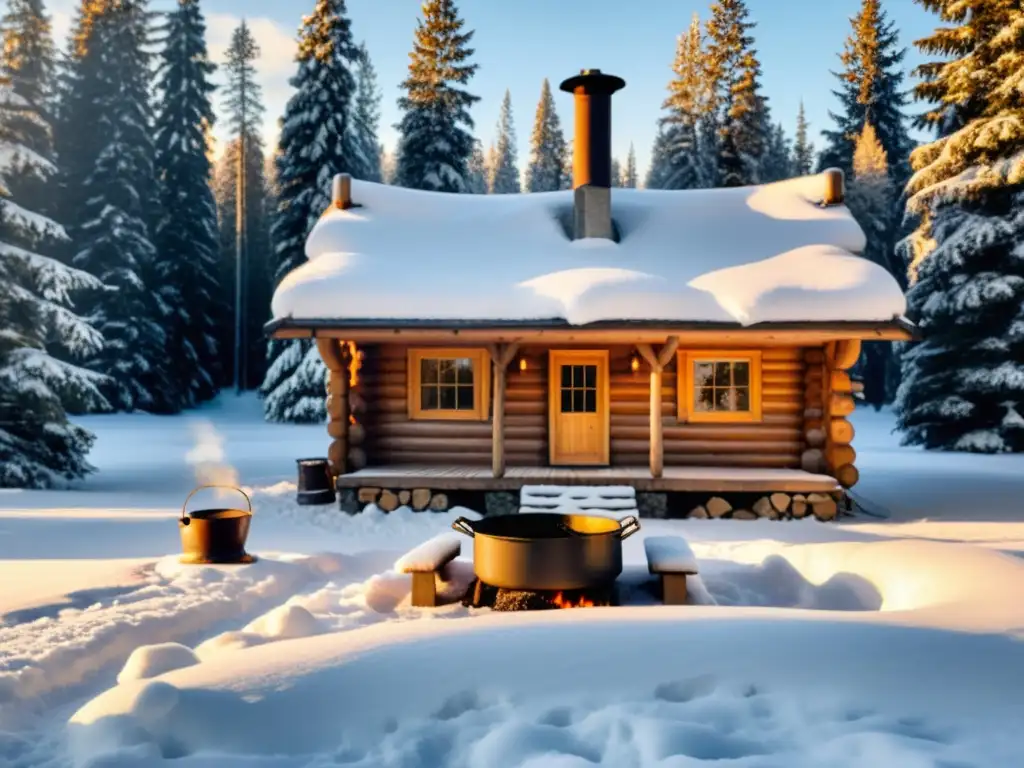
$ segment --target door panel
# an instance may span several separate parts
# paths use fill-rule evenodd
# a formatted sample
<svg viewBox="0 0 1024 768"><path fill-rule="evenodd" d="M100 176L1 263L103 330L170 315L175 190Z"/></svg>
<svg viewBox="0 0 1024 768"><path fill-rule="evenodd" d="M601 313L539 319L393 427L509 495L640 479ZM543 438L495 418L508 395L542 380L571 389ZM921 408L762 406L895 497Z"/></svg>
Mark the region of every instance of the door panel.
<svg viewBox="0 0 1024 768"><path fill-rule="evenodd" d="M570 351L551 350L549 360L549 426L550 464L555 465L607 465L609 461L609 411L608 352L603 350Z"/></svg>

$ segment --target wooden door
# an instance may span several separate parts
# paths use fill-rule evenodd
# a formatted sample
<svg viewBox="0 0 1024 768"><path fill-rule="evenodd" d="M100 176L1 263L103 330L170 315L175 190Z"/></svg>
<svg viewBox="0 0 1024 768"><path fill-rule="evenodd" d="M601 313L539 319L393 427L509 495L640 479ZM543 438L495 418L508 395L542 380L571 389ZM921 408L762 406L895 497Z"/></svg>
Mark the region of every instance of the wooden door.
<svg viewBox="0 0 1024 768"><path fill-rule="evenodd" d="M549 357L549 458L552 466L597 465L609 465L609 405L608 350L550 350Z"/></svg>

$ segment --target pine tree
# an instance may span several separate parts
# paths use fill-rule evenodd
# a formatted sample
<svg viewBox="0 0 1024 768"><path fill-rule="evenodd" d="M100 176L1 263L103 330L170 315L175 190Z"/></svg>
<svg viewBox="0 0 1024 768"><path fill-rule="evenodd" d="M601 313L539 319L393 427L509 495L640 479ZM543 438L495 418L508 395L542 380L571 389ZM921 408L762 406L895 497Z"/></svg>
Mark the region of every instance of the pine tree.
<svg viewBox="0 0 1024 768"><path fill-rule="evenodd" d="M668 86L669 94L663 103L664 115L661 119L656 145L652 153L652 170L648 180L648 187L668 189L692 189L705 186L707 181L702 171L701 150L698 133L698 126L702 118L712 109L711 96L705 70L704 41L699 18L695 13L687 33L679 36L673 68L674 76Z"/></svg>
<svg viewBox="0 0 1024 768"><path fill-rule="evenodd" d="M98 388L105 382L96 374L48 355L47 348L56 337L69 355L87 356L102 347L102 339L90 324L75 314L71 298L78 291L99 289L99 281L48 256L58 242L68 239L63 228L39 210L30 207L36 196L56 186L50 123L42 105L51 84L52 66L30 57L52 51L49 23L41 3L14 1L2 21L4 54L0 85L0 487L53 487L84 476L91 470L86 458L94 437L87 431L67 421L67 408L95 411L110 409Z"/></svg>
<svg viewBox="0 0 1024 768"><path fill-rule="evenodd" d="M768 138L764 154L761 159L759 174L760 183L767 183L791 178L794 174L793 163L793 150L781 124L768 125L766 131Z"/></svg>
<svg viewBox="0 0 1024 768"><path fill-rule="evenodd" d="M865 233L867 244L864 256L891 271L894 267L891 250L888 245L889 228L895 193L889 174L886 154L871 123L866 123L856 142L853 161L853 175L850 181L846 203ZM877 409L889 401L888 392L889 368L893 364L892 345L888 342L866 342L862 357L857 366L864 384L864 401Z"/></svg>
<svg viewBox="0 0 1024 768"><path fill-rule="evenodd" d="M638 180L635 149L631 141L627 155L627 159L622 178L622 186L626 188L636 188L638 184Z"/></svg>
<svg viewBox="0 0 1024 768"><path fill-rule="evenodd" d="M376 72L365 44L361 44L358 53L357 67L355 72L356 86L354 125L365 166L353 175L368 181L379 182L383 181L381 161L382 150L378 137L380 116L381 93L378 85Z"/></svg>
<svg viewBox="0 0 1024 768"><path fill-rule="evenodd" d="M565 154L563 162L563 171L561 187L560 188L566 190L573 189L573 158L574 154L573 143L573 139L570 137L565 146Z"/></svg>
<svg viewBox="0 0 1024 768"><path fill-rule="evenodd" d="M160 216L153 236L159 256L155 271L159 279L157 290L166 313L161 320L167 334L166 352L175 362L172 371L181 403L187 407L212 398L219 390L221 375L217 336L221 293L217 212L210 184L211 171L206 134L214 119L210 97L214 88L209 79L215 68L207 56L204 19L197 0L178 0L178 8L170 14L158 88L163 98L155 129L156 171L160 186Z"/></svg>
<svg viewBox="0 0 1024 768"><path fill-rule="evenodd" d="M613 157L611 163L611 187L622 187L622 167L618 158Z"/></svg>
<svg viewBox="0 0 1024 768"><path fill-rule="evenodd" d="M1024 12L1018 3L988 0L967 4L950 0L922 0L923 6L939 15L942 25L916 45L933 60L919 67L915 97L931 105L919 122L940 129L940 138L913 151L911 159L915 173L908 185L908 214L918 229L900 245L909 262L913 284L908 294L909 315L918 322L924 340L902 353L903 378L896 399L898 423L906 442L928 448L982 452L1024 451L1024 270L1020 243L1024 240L1024 128L1021 84L1024 73L1024 36L1009 31L1024 29Z"/></svg>
<svg viewBox="0 0 1024 768"><path fill-rule="evenodd" d="M801 100L797 118L796 135L793 150L792 165L795 176L805 176L810 174L814 166L815 149L808 136L809 124L806 118L804 104Z"/></svg>
<svg viewBox="0 0 1024 768"><path fill-rule="evenodd" d="M221 268L222 300L219 308L222 385L227 386L236 381L243 389L252 384L256 374L265 370L265 359L255 364L250 351L257 346L265 347L262 328L253 328L254 318L265 318L269 310L264 303L266 272L265 254L260 254L255 240L261 237L260 231L251 229L256 223L247 206L251 203L260 204L263 198L258 181L262 169L254 171L253 163L259 163L264 155L259 132L264 110L261 87L256 79L255 63L262 54L245 19L233 31L224 66L226 84L223 103L229 130L228 151L236 165L230 176L236 187L227 198L223 190L218 193L221 206L218 213L221 245ZM231 236L225 241L226 210L222 205L230 199ZM241 216L236 205L240 188L244 188L245 207ZM239 372L234 371L236 354L239 360ZM239 162L243 152L247 162L243 165ZM266 221L256 218L263 226ZM238 328L239 315L243 320Z"/></svg>
<svg viewBox="0 0 1024 768"><path fill-rule="evenodd" d="M486 159L479 139L474 139L473 149L467 167L467 192L474 194L487 194L489 185Z"/></svg>
<svg viewBox="0 0 1024 768"><path fill-rule="evenodd" d="M425 0L422 6L423 20L418 20L408 77L401 86L407 92L397 103L404 114L396 127L399 132L399 158L396 183L405 187L437 191L466 192L467 165L473 150L472 121L468 110L479 98L464 89L478 66L467 62L474 52L469 46L474 32L463 32L464 21L460 18L454 0Z"/></svg>
<svg viewBox="0 0 1024 768"><path fill-rule="evenodd" d="M908 156L913 144L908 133L904 108L908 99L903 86L904 76L902 64L907 50L899 47L898 32L881 7L881 0L862 0L860 11L850 20L853 33L846 39L841 57L842 70L834 73L840 84L834 93L840 102L841 111L829 113L835 125L834 129L822 131L827 141L819 159L819 169L838 167L851 174L856 137L861 135L866 121L873 125L888 159L890 175L896 188L902 188L909 176Z"/></svg>
<svg viewBox="0 0 1024 768"><path fill-rule="evenodd" d="M506 90L501 106L499 119L496 130L495 165L492 171L491 191L495 194L516 194L521 192L520 179L517 158L517 142L512 111L510 92Z"/></svg>
<svg viewBox="0 0 1024 768"><path fill-rule="evenodd" d="M246 301L243 332L244 350L242 387L247 390L259 388L265 374L267 347L262 327L271 319L270 305L273 283L270 272L272 257L270 241L269 215L273 207L272 180L267 177L267 171L274 166L264 155L262 140L259 133L253 133L245 142L246 154L247 202L245 208L247 243L243 291ZM240 142L234 140L227 144L216 166L214 177L214 192L217 205L219 225L220 279L223 285L233 285L235 280L235 241L237 218L236 199ZM223 348L230 348L234 335L232 320L221 324L218 337ZM232 310L225 306L221 312Z"/></svg>
<svg viewBox="0 0 1024 768"><path fill-rule="evenodd" d="M344 0L318 0L313 14L307 17L300 32L297 74L290 80L295 92L288 103L282 123L277 166L278 206L272 217L271 234L276 256L274 284L305 261L304 243L313 226L330 204L332 175L367 167L360 143L355 138L356 81L352 71L359 66L360 53L353 40ZM267 372L261 390L265 397L264 408L267 420L316 422L324 418L323 400L326 371L314 345L304 341L273 340L269 343Z"/></svg>
<svg viewBox="0 0 1024 768"><path fill-rule="evenodd" d="M644 187L648 189L664 189L666 172L668 165L668 149L669 139L663 127L657 131L651 150L651 157L645 178Z"/></svg>
<svg viewBox="0 0 1024 768"><path fill-rule="evenodd" d="M3 41L3 75L12 91L26 105L24 109L6 111L5 118L10 124L8 130L20 137L20 146L45 158L50 158L54 150L48 105L52 96L56 56L52 35L52 25L42 0L8 0L8 10L0 19ZM21 204L41 213L55 214L53 199L54 185L50 177L41 178L33 167L9 168L5 180L11 193Z"/></svg>
<svg viewBox="0 0 1024 768"><path fill-rule="evenodd" d="M101 61L95 36L97 19L109 11L109 0L79 0L66 51L60 60L55 85L55 111L53 127L55 151L60 160L58 169L60 194L57 199L57 218L67 229L70 237L60 258L67 263L71 262L87 195L86 181L94 169L95 160L107 142L100 125L104 99L103 86L106 82L96 70Z"/></svg>
<svg viewBox="0 0 1024 768"><path fill-rule="evenodd" d="M756 25L748 20L749 13L744 0L717 0L712 5L707 28L708 42L706 60L706 71L711 90L711 105L716 114L718 131L717 168L720 186L732 187L758 183L758 171L765 149L766 101L760 93L761 68L749 33Z"/></svg>
<svg viewBox="0 0 1024 768"><path fill-rule="evenodd" d="M526 173L526 187L529 192L555 191L561 189L565 171L564 164L566 149L566 143L548 79L544 78L540 98L537 106L533 130L531 136L531 154Z"/></svg>
<svg viewBox="0 0 1024 768"><path fill-rule="evenodd" d="M106 4L91 20L91 29L80 59L74 63L77 85L95 98L98 134L103 140L78 198L73 265L99 278L107 289L92 295L88 313L105 340L103 349L87 362L88 367L110 377L112 384L104 393L117 409L173 413L181 408L172 368L179 362L167 355L168 338L161 321L170 311L154 288L159 285L157 253L150 236L158 208L152 132L152 111L148 95L150 55L149 15L145 0L120 0Z"/></svg>

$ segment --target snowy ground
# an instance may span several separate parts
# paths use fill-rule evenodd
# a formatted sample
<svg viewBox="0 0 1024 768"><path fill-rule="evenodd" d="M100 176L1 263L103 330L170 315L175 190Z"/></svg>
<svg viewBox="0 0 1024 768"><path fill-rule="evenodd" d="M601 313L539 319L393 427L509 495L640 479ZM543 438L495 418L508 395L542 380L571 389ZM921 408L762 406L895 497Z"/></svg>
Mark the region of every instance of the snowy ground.
<svg viewBox="0 0 1024 768"><path fill-rule="evenodd" d="M433 610L408 607L409 580L390 569L402 552L449 527L453 514L399 512L348 517L331 508L300 508L293 503L294 458L323 454L323 428L264 425L254 399L229 397L188 418L109 416L86 420L100 436L92 459L101 471L80 489L68 492L0 492L0 766L155 766L171 760L182 766L299 766L540 768L692 766L721 761L734 766L1001 767L1024 764L1018 714L1024 710L1024 458L926 454L896 446L889 414L857 413L861 496L891 517L827 525L809 521L645 521L642 532L625 542L630 607L502 615L455 605ZM201 480L235 480L252 491L255 514L248 548L261 560L243 567L182 567L175 516L198 475ZM673 532L687 536L701 562L700 606L660 607L642 589L643 537ZM454 595L472 575L469 540L442 587Z"/></svg>

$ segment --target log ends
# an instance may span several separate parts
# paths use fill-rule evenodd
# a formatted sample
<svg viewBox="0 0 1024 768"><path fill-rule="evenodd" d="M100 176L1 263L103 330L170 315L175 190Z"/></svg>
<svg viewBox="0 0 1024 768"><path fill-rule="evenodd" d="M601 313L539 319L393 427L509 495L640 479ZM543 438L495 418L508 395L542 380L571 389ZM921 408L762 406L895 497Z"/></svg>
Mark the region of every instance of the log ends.
<svg viewBox="0 0 1024 768"><path fill-rule="evenodd" d="M834 471L834 475L836 479L842 487L848 489L856 485L859 480L859 472L852 463L843 465Z"/></svg>
<svg viewBox="0 0 1024 768"><path fill-rule="evenodd" d="M831 371L844 371L850 369L859 359L861 352L861 341L857 339L845 339L827 343L825 347L826 362Z"/></svg>

